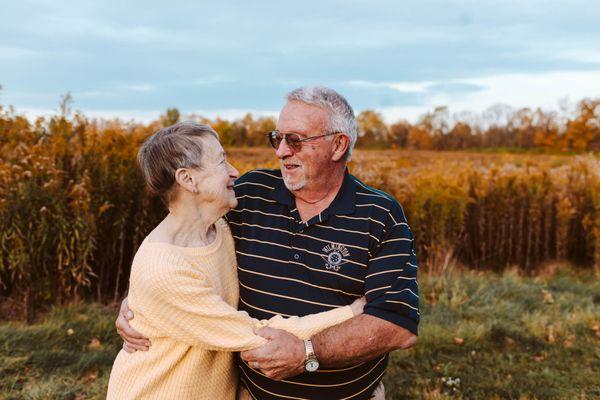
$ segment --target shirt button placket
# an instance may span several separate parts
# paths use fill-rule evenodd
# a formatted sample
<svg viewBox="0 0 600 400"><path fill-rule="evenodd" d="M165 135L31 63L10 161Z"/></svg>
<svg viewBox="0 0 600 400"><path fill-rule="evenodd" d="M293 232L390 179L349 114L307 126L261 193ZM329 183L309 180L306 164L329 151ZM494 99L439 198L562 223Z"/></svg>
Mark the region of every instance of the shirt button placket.
<svg viewBox="0 0 600 400"><path fill-rule="evenodd" d="M300 239L297 235L297 234L302 233L305 226L305 224L298 220L294 220L294 227L292 239L292 245L293 249L292 258L293 261L300 261L302 260L302 256L298 250L297 245L298 245L297 241L301 240Z"/></svg>

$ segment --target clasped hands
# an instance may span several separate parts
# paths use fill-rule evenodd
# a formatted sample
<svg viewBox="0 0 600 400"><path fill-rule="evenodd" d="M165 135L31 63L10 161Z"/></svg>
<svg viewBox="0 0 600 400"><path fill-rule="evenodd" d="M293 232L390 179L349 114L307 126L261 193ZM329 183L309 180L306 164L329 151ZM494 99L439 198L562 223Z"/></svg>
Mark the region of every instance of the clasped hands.
<svg viewBox="0 0 600 400"><path fill-rule="evenodd" d="M292 334L283 330L268 327L264 327L257 330L256 334L268 340L266 344L254 349L241 352L240 357L252 368L259 371L263 374L271 379L280 380L300 374L304 371L304 365L306 357L304 342Z"/></svg>

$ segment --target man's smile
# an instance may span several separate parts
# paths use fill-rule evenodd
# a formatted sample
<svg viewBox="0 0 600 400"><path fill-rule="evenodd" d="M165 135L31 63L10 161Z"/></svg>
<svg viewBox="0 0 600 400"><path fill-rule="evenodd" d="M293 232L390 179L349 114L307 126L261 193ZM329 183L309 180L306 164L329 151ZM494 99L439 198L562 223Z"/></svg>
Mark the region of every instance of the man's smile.
<svg viewBox="0 0 600 400"><path fill-rule="evenodd" d="M290 171L294 170L300 167L300 165L299 164L289 163L284 163L283 166L285 170Z"/></svg>

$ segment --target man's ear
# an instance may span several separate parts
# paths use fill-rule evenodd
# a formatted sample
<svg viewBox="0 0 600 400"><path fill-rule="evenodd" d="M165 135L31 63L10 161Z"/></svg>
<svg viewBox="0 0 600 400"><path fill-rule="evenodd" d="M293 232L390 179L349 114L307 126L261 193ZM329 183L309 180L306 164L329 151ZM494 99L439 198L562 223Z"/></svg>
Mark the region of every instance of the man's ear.
<svg viewBox="0 0 600 400"><path fill-rule="evenodd" d="M334 138L334 144L332 158L333 161L338 161L343 158L346 154L348 150L350 143L350 137L345 134L340 134Z"/></svg>

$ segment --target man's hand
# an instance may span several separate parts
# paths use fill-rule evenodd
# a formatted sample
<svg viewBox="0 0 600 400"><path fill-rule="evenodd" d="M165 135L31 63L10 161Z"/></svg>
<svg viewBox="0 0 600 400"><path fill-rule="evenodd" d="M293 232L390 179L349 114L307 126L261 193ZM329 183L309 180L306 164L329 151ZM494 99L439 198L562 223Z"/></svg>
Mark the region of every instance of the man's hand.
<svg viewBox="0 0 600 400"><path fill-rule="evenodd" d="M242 352L240 357L254 369L258 369L269 378L276 380L281 380L304 372L304 366L306 355L304 342L292 334L282 330L266 327L257 330L256 334L270 340L267 344L255 349Z"/></svg>
<svg viewBox="0 0 600 400"><path fill-rule="evenodd" d="M123 348L127 353L133 353L139 350L144 351L148 351L151 344L149 339L145 337L140 333L133 329L128 321L134 318L133 313L128 305L127 298L122 301L117 321L116 319L115 324L118 333L124 341Z"/></svg>

